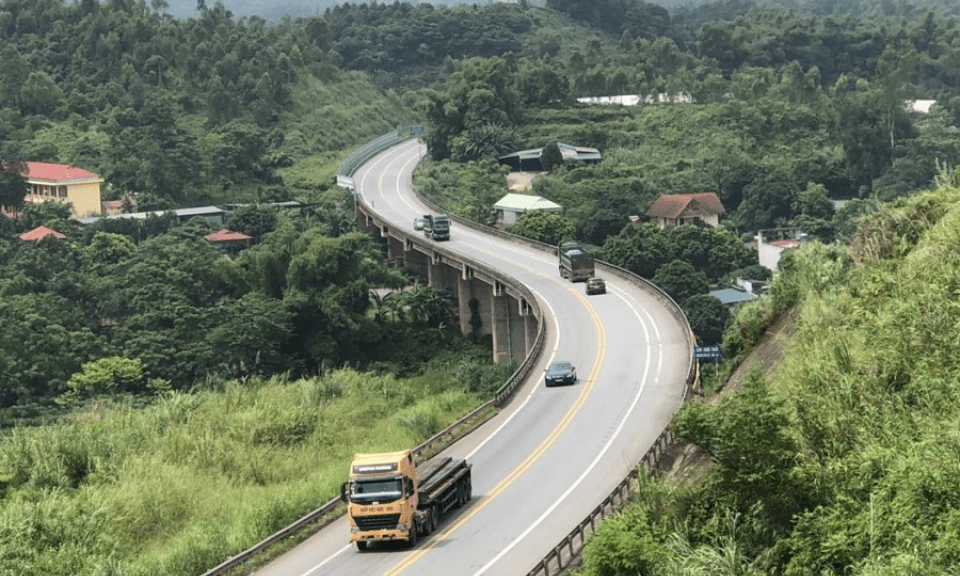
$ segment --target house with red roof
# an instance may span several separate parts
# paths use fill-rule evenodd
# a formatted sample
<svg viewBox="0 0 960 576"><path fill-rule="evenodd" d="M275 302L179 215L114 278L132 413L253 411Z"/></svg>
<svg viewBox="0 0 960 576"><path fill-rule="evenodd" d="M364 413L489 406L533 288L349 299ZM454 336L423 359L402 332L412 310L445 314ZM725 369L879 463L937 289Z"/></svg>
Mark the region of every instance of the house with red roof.
<svg viewBox="0 0 960 576"><path fill-rule="evenodd" d="M23 243L35 242L45 238L50 237L60 240L66 239L65 235L47 227L43 226L39 226L39 227L24 233L19 236L20 241Z"/></svg>
<svg viewBox="0 0 960 576"><path fill-rule="evenodd" d="M676 226L684 224L700 224L719 227L719 216L726 212L715 192L696 192L698 193L674 194L665 194L658 197L644 215L657 222L661 229L667 226Z"/></svg>
<svg viewBox="0 0 960 576"><path fill-rule="evenodd" d="M24 177L29 187L23 204L38 204L50 201L72 204L73 216L81 217L101 213L101 189L104 179L92 172L68 165L37 162L26 162L27 169Z"/></svg>
<svg viewBox="0 0 960 576"><path fill-rule="evenodd" d="M252 237L242 233L228 230L224 228L216 232L204 236L204 238L212 243L225 253L231 256L235 256L241 250L247 247L251 241Z"/></svg>

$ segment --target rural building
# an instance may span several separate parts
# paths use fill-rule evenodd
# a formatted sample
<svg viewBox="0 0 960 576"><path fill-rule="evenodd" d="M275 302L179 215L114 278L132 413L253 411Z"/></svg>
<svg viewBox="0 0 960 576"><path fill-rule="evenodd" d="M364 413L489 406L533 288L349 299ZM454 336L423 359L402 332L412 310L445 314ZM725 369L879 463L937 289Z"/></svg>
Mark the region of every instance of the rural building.
<svg viewBox="0 0 960 576"><path fill-rule="evenodd" d="M783 252L787 250L798 248L807 242L807 236L798 229L792 228L787 228L760 230L756 237L759 264L776 273L779 261Z"/></svg>
<svg viewBox="0 0 960 576"><path fill-rule="evenodd" d="M715 192L699 192L697 193L675 194L666 194L659 196L645 213L648 218L657 222L661 229L670 226L676 226L684 224L696 224L707 225L715 228L719 226L719 216L726 212Z"/></svg>
<svg viewBox="0 0 960 576"><path fill-rule="evenodd" d="M563 207L553 202L545 199L539 196L511 193L509 193L494 204L495 221L495 225L499 227L515 224L523 213L532 210L540 210L548 212L561 212Z"/></svg>
<svg viewBox="0 0 960 576"><path fill-rule="evenodd" d="M28 189L24 199L24 204L39 204L50 201L72 204L73 216L83 217L101 213L101 184L105 181L100 176L92 172L64 164L58 164L35 162L26 162L26 172L23 176L27 183Z"/></svg>
<svg viewBox="0 0 960 576"><path fill-rule="evenodd" d="M766 293L768 285L766 282L737 278L734 285L731 287L709 291L709 295L714 297L721 301L726 306L732 307L742 303L758 299L762 294Z"/></svg>
<svg viewBox="0 0 960 576"><path fill-rule="evenodd" d="M212 226L221 226L224 224L226 212L221 208L214 206L203 206L205 207L188 208L173 210L161 210L145 212L128 213L116 214L102 217L108 219L128 218L137 219L145 219L151 216L161 216L169 212L173 212L177 218L179 223L184 223L194 217L201 217ZM101 219L100 217L77 218L78 223L85 225L94 223Z"/></svg>
<svg viewBox="0 0 960 576"><path fill-rule="evenodd" d="M45 238L51 237L58 240L62 240L67 239L65 235L54 230L44 226L41 226L24 233L19 236L21 243L26 243L35 242Z"/></svg>
<svg viewBox="0 0 960 576"><path fill-rule="evenodd" d="M231 256L236 256L237 253L248 246L252 238L245 234L228 230L224 228L216 232L204 236L204 238L214 244L223 252Z"/></svg>
<svg viewBox="0 0 960 576"><path fill-rule="evenodd" d="M540 172L544 171L541 159L543 148L515 152L499 157L497 161L501 164L510 166L511 170L519 172ZM564 161L571 160L586 163L599 163L602 159L600 152L595 148L578 147L558 142L557 144Z"/></svg>

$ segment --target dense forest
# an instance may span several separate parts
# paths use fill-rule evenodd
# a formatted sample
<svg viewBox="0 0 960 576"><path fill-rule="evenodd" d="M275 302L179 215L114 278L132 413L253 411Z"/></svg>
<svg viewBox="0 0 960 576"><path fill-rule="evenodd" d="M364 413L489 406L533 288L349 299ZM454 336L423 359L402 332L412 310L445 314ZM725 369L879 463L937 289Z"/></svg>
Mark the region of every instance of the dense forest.
<svg viewBox="0 0 960 576"><path fill-rule="evenodd" d="M960 29L953 4L860 1L771 3L731 0L672 9L632 0L557 0L448 7L401 3L345 4L312 16L271 23L199 1L195 18L173 18L162 0L0 1L0 206L20 212L19 219L0 218L0 545L0 574L196 574L301 515L317 502L317 485L332 496L346 454L336 453L354 422L378 421L372 443L400 437L413 446L491 394L511 370L489 364L489 343L466 340L455 331L448 297L383 264L381 245L355 229L348 195L333 185L337 164L361 143L405 123L423 123L430 156L415 174L419 190L453 213L485 223L495 202L508 191L500 154L562 142L598 148L605 159L597 166L558 161L530 190L565 207L560 215L529 214L507 231L548 243L573 235L591 245L600 257L652 280L683 304L701 343L719 343L735 359L783 309L802 307L802 336L777 381L758 381L718 408L693 404L680 415L676 430L717 457L707 484L679 489L652 481L638 503L598 534L585 557L587 574L690 573L726 557L732 573L879 573L892 564L906 572L947 573L956 553L937 533L951 533L955 512L948 474L923 464L952 461L949 453L931 449L942 421L951 421L950 314L931 318L919 295L952 310L951 203L960 151ZM67 162L104 176L106 200L134 196L141 210L240 202L225 225L253 237L252 246L231 260L201 238L213 230L200 220L179 224L172 215L79 226L60 205L23 206L22 161ZM818 242L786 260L769 298L732 316L705 292L739 275L762 276L747 242L760 229L797 226ZM686 226L667 231L630 223L661 193L715 190L727 210L719 230ZM613 107L578 102L581 97L639 94L638 105ZM22 245L16 236L42 224L68 237ZM936 100L928 114L908 111L911 100ZM296 199L304 206L290 211L268 203ZM864 501L885 517L865 516Z"/></svg>

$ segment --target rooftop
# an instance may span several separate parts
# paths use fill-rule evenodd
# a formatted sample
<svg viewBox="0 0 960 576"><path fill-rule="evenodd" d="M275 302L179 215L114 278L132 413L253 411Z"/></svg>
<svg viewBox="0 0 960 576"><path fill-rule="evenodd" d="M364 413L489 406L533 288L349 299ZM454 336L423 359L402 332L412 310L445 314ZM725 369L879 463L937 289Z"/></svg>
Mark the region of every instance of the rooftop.
<svg viewBox="0 0 960 576"><path fill-rule="evenodd" d="M539 196L511 193L509 193L494 204L494 208L500 210L520 211L537 210L557 211L562 210L562 206Z"/></svg>
<svg viewBox="0 0 960 576"><path fill-rule="evenodd" d="M61 240L66 238L65 235L54 230L44 226L41 226L22 234L19 237L22 242L30 242L39 240L48 237L52 237Z"/></svg>
<svg viewBox="0 0 960 576"><path fill-rule="evenodd" d="M26 162L27 171L24 176L28 181L57 182L93 180L94 181L102 181L100 176L92 172L79 168L64 164L59 164L35 162Z"/></svg>
<svg viewBox="0 0 960 576"><path fill-rule="evenodd" d="M692 204L698 205L705 211L712 214L724 214L725 210L715 192L698 192L696 193L674 194L664 194L658 197L646 212L645 216L667 218L677 218Z"/></svg>

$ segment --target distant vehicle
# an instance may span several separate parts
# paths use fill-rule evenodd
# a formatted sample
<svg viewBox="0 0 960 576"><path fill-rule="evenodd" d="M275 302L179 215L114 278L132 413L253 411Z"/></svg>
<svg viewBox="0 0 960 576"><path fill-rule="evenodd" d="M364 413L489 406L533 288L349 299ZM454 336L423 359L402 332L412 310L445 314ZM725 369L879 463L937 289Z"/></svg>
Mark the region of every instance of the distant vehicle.
<svg viewBox="0 0 960 576"><path fill-rule="evenodd" d="M567 241L560 244L558 248L559 254L559 272L561 277L570 279L573 282L586 280L594 275L594 258L581 244L575 241Z"/></svg>
<svg viewBox="0 0 960 576"><path fill-rule="evenodd" d="M555 361L550 364L547 369L545 375L545 385L549 387L566 384L574 384L577 380L576 368L569 361Z"/></svg>
<svg viewBox="0 0 960 576"><path fill-rule="evenodd" d="M586 292L588 295L597 294L606 294L606 287L605 282L602 278L598 277L592 277L587 280L586 287Z"/></svg>
<svg viewBox="0 0 960 576"><path fill-rule="evenodd" d="M428 214L414 220L414 230L423 231L426 237L437 241L450 240L450 218L446 215L432 215Z"/></svg>

